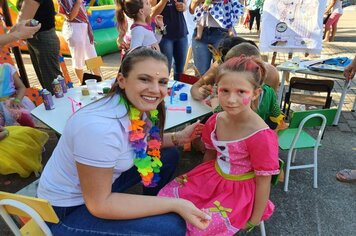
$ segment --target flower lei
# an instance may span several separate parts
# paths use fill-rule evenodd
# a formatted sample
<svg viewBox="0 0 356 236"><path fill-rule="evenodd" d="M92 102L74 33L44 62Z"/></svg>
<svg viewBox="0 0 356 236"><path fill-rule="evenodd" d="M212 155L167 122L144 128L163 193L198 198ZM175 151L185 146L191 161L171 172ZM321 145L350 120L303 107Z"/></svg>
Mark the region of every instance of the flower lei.
<svg viewBox="0 0 356 236"><path fill-rule="evenodd" d="M160 179L159 174L162 163L160 159L160 151L161 143L160 130L157 125L158 121L158 110L151 110L149 119L152 123L152 127L149 131L149 135L146 143L145 140L146 133L144 129L145 123L140 117L140 111L136 108L130 105L129 106L129 117L131 124L129 128L130 132L129 135L129 139L130 143L134 150L135 156L134 160L134 164L139 172L142 179L142 183L147 187L156 187Z"/></svg>

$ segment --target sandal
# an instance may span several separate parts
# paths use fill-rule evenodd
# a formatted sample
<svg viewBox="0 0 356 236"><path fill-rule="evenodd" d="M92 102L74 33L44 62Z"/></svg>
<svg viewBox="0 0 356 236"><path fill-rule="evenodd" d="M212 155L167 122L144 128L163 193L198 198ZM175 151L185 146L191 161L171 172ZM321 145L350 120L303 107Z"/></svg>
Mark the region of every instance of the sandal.
<svg viewBox="0 0 356 236"><path fill-rule="evenodd" d="M356 170L346 169L340 171L336 174L336 178L338 181L350 183L352 182L356 182Z"/></svg>

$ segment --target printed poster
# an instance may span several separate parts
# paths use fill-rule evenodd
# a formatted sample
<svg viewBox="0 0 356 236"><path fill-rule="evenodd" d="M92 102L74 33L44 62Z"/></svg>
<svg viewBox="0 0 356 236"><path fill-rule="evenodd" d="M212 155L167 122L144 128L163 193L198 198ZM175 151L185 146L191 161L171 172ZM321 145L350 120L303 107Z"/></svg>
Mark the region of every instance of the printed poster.
<svg viewBox="0 0 356 236"><path fill-rule="evenodd" d="M263 8L260 41L260 48L262 52L280 52L287 53L300 52L305 53L320 54L322 49L323 22L323 14L326 8L326 0L265 0Z"/></svg>

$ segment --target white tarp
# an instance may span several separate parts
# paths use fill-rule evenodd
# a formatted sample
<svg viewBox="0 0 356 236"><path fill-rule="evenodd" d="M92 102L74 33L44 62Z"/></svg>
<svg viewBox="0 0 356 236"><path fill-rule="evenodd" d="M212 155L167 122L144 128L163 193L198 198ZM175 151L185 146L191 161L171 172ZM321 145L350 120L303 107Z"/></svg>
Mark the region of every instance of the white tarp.
<svg viewBox="0 0 356 236"><path fill-rule="evenodd" d="M326 0L265 0L263 8L262 22L260 40L260 48L262 52L281 52L285 53L302 52L307 53L320 54L322 47L322 43L323 25L322 20L326 5Z"/></svg>

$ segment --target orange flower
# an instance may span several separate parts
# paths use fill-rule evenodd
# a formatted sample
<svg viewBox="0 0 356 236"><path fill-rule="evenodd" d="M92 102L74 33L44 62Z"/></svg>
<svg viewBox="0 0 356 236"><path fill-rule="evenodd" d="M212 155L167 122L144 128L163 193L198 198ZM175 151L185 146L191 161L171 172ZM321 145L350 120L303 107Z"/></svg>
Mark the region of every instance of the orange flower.
<svg viewBox="0 0 356 236"><path fill-rule="evenodd" d="M161 142L157 140L154 139L149 141L148 142L147 144L150 149L160 149L161 145Z"/></svg>
<svg viewBox="0 0 356 236"><path fill-rule="evenodd" d="M131 124L129 127L130 131L144 130L143 129L143 125L144 127L145 123L143 120L133 120L132 119Z"/></svg>
<svg viewBox="0 0 356 236"><path fill-rule="evenodd" d="M156 157L160 157L160 150L158 149L154 149L152 150L147 152L148 155Z"/></svg>
<svg viewBox="0 0 356 236"><path fill-rule="evenodd" d="M134 141L139 140L144 138L145 134L143 131L143 130L139 131L135 131L131 133L130 134L130 138L129 136L130 141Z"/></svg>

